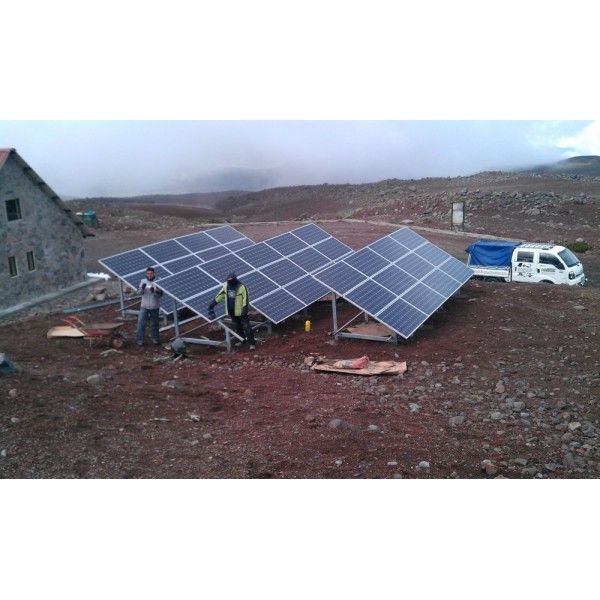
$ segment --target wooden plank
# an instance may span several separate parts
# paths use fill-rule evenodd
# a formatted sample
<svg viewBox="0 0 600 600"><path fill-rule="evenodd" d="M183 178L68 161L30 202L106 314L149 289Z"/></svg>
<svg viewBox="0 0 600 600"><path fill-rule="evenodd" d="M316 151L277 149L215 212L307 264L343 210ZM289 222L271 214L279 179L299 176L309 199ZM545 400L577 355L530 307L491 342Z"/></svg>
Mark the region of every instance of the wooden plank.
<svg viewBox="0 0 600 600"><path fill-rule="evenodd" d="M47 334L48 338L67 337L71 337L80 338L85 336L81 331L70 326L55 326L50 329Z"/></svg>

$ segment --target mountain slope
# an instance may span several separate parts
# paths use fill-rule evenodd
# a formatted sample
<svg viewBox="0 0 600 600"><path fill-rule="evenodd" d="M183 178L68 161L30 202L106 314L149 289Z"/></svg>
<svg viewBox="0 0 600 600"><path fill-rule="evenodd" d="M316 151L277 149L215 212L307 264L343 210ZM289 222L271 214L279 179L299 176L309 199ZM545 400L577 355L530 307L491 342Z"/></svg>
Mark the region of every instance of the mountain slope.
<svg viewBox="0 0 600 600"><path fill-rule="evenodd" d="M553 174L594 177L600 177L600 156L593 155L591 156L579 156L570 158L548 165L541 165L521 172L525 173Z"/></svg>

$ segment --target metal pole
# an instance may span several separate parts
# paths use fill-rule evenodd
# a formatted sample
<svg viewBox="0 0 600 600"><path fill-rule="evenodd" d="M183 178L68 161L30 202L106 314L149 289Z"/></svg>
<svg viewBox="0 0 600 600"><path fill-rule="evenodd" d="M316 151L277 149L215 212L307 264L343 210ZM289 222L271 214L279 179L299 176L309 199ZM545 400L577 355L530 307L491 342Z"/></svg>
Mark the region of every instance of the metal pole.
<svg viewBox="0 0 600 600"><path fill-rule="evenodd" d="M119 291L120 307L121 317L124 318L125 316L125 305L124 296L123 283L121 279L119 279Z"/></svg>
<svg viewBox="0 0 600 600"><path fill-rule="evenodd" d="M332 292L332 308L333 322L333 326L334 336L336 340L338 339L337 318L336 297L336 296L335 292Z"/></svg>
<svg viewBox="0 0 600 600"><path fill-rule="evenodd" d="M177 302L173 297L173 304L174 322L175 336L176 338L180 336L179 327L179 323L177 306Z"/></svg>
<svg viewBox="0 0 600 600"><path fill-rule="evenodd" d="M120 302L120 300L106 300L108 301L99 302L94 304L86 305L78 307L74 307L63 310L63 313L68 314L72 313L81 312L110 305L115 304Z"/></svg>

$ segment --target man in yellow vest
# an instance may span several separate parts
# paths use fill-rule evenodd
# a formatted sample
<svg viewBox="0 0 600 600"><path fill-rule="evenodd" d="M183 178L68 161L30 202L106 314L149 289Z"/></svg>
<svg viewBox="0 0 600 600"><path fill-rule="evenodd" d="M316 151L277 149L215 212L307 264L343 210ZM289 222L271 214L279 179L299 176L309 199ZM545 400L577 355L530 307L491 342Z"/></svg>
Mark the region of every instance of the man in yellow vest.
<svg viewBox="0 0 600 600"><path fill-rule="evenodd" d="M248 343L250 350L255 350L256 344L251 325L248 317L249 295L246 287L237 277L235 273L228 274L227 280L223 287L208 308L208 313L211 318L214 318L214 306L225 299L225 315L230 317L235 327L237 334L244 340L235 344L239 346Z"/></svg>

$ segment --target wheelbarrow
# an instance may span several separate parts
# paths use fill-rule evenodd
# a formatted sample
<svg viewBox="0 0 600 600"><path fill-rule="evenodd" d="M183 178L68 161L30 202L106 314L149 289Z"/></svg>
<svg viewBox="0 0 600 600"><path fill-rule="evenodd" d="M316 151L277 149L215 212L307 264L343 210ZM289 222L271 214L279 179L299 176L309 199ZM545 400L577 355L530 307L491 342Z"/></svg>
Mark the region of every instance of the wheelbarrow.
<svg viewBox="0 0 600 600"><path fill-rule="evenodd" d="M96 338L105 338L111 346L116 349L120 349L123 345L125 339L123 335L116 330L122 327L125 323L93 323L89 324L84 322L76 316L70 316L63 320L67 324L81 333L84 338L90 340L90 347Z"/></svg>

